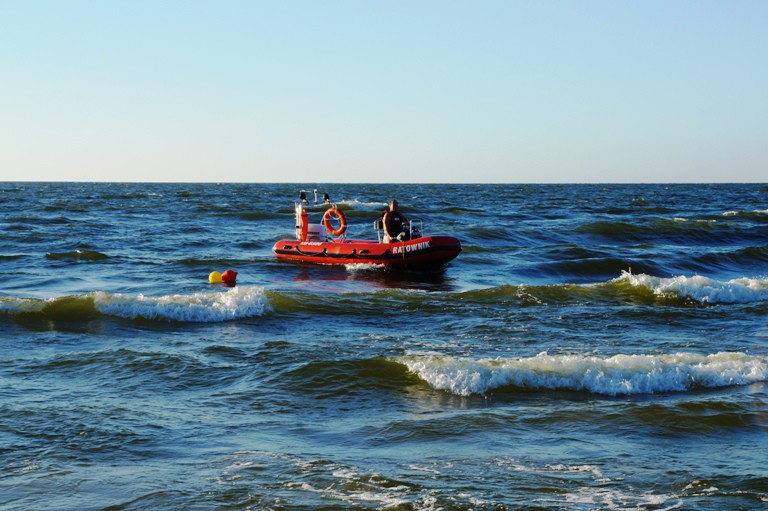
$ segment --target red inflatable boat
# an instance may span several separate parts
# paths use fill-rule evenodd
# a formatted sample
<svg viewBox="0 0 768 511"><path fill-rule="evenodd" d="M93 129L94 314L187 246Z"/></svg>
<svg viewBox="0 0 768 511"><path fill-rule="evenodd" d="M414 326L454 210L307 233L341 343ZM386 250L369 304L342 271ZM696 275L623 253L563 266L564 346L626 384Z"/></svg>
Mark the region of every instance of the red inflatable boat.
<svg viewBox="0 0 768 511"><path fill-rule="evenodd" d="M373 224L378 240L351 240L344 236L347 226L345 215L335 204L328 202L328 207L320 224L310 224L303 201L296 205L296 239L278 241L273 248L273 252L277 258L328 265L366 264L418 271L426 271L438 269L458 256L461 250L460 240L449 236L424 236L416 226L417 222L412 222L398 240L390 243L383 243L381 227L378 221Z"/></svg>

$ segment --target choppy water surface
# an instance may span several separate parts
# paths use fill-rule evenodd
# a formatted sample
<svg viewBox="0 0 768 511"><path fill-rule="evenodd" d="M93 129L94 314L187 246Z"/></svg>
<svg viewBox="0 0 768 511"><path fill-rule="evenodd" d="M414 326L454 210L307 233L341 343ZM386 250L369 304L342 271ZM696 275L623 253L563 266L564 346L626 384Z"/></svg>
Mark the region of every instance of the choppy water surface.
<svg viewBox="0 0 768 511"><path fill-rule="evenodd" d="M276 261L270 250L275 241L293 235L293 202L301 186L284 184L78 184L0 183L0 464L0 505L3 509L110 510L384 509L397 510L603 509L767 509L768 501L768 185L305 185L331 194L350 220L349 237L374 238L370 225L393 196L409 216L424 219L427 234L453 234L463 242L463 253L441 272L426 275L391 272L366 266L324 267ZM210 286L208 273L228 269L239 271L237 287Z"/></svg>

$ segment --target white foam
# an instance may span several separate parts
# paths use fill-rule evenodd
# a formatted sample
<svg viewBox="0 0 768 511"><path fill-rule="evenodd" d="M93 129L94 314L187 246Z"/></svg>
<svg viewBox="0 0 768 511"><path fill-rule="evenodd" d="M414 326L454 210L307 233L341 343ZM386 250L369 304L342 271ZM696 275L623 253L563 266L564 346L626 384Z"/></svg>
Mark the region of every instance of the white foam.
<svg viewBox="0 0 768 511"><path fill-rule="evenodd" d="M754 279L744 277L727 281L722 281L697 275L692 277L680 276L669 278L655 277L643 274L636 275L625 272L615 281L621 281L625 280L634 286L650 288L656 295L675 294L706 303L748 303L768 300L768 278Z"/></svg>
<svg viewBox="0 0 768 511"><path fill-rule="evenodd" d="M222 292L211 292L157 296L134 295L99 292L92 293L95 306L101 313L126 318L162 319L185 322L217 322L259 316L263 315L270 308L263 288L255 286L238 286Z"/></svg>
<svg viewBox="0 0 768 511"><path fill-rule="evenodd" d="M731 210L725 212L721 215L726 216L736 216L742 213L742 212ZM768 214L768 209L764 210L753 210L750 212L754 214L763 215Z"/></svg>
<svg viewBox="0 0 768 511"><path fill-rule="evenodd" d="M41 300L27 298L5 297L0 297L0 312L17 313L39 312L43 309L46 302Z"/></svg>
<svg viewBox="0 0 768 511"><path fill-rule="evenodd" d="M657 494L650 491L638 493L622 488L577 488L564 494L565 502L570 506L587 509L645 509L649 508L669 511L683 508L683 502L679 495L671 494Z"/></svg>
<svg viewBox="0 0 768 511"><path fill-rule="evenodd" d="M445 390L457 395L484 394L499 387L510 386L526 389L548 389L581 390L610 396L685 391L698 387L713 388L748 384L768 380L768 359L737 352L723 352L707 355L680 353L665 355L617 355L605 358L581 355L549 355L544 353L528 358L494 359L475 359L444 356L407 356L397 360L435 389Z"/></svg>
<svg viewBox="0 0 768 511"><path fill-rule="evenodd" d="M374 201L376 202L364 202L357 199L353 199L349 200L335 201L337 204L341 204L356 207L354 206L362 207L371 207L376 208L380 207L382 208L387 207L388 203L386 202Z"/></svg>
<svg viewBox="0 0 768 511"><path fill-rule="evenodd" d="M347 270L351 273L359 272L372 271L379 271L385 266L381 264L369 263L350 263L344 265Z"/></svg>

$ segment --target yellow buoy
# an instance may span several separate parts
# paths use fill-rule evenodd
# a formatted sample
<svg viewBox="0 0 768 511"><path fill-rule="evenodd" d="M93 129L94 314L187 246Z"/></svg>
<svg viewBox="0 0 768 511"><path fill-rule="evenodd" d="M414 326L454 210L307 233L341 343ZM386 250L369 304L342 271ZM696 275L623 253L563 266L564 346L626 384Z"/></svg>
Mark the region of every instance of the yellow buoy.
<svg viewBox="0 0 768 511"><path fill-rule="evenodd" d="M209 274L209 283L213 284L217 284L222 282L222 277L221 273L217 271L214 271Z"/></svg>

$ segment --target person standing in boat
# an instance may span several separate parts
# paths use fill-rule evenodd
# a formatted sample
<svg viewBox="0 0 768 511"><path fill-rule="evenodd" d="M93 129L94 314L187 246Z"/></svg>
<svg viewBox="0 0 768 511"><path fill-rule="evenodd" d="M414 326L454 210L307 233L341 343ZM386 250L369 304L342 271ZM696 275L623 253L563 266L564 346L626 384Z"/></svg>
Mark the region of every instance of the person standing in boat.
<svg viewBox="0 0 768 511"><path fill-rule="evenodd" d="M382 225L384 232L383 243L392 243L398 241L397 237L408 230L409 220L397 209L398 203L395 199L392 199L389 204L389 208L384 213L382 220Z"/></svg>

